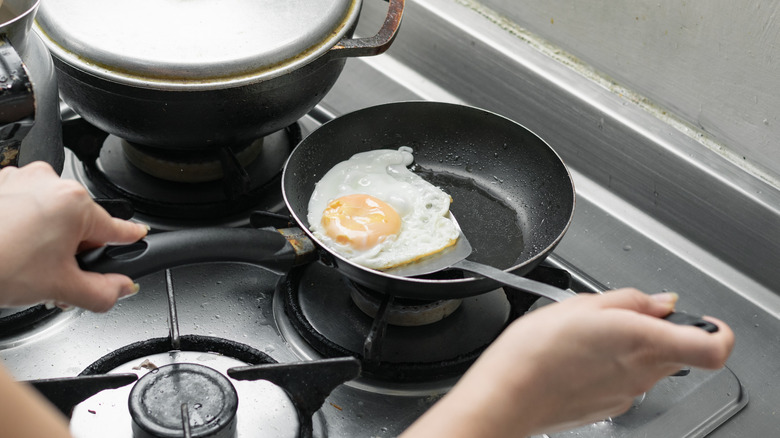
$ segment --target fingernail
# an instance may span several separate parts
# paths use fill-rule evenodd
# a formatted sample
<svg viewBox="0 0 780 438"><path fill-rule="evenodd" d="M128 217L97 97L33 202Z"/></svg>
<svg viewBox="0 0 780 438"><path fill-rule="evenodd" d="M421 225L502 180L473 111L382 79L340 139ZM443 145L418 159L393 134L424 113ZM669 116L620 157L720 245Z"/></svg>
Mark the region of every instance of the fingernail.
<svg viewBox="0 0 780 438"><path fill-rule="evenodd" d="M660 303L665 304L671 309L673 309L675 305L679 298L678 294L674 292L661 292L663 293L652 294L651 297L654 300Z"/></svg>
<svg viewBox="0 0 780 438"><path fill-rule="evenodd" d="M55 302L52 300L47 301L43 302L45 309L50 310L55 308L56 306Z"/></svg>
<svg viewBox="0 0 780 438"><path fill-rule="evenodd" d="M134 295L139 292L141 286L137 283L131 283L133 284L122 286L124 287L120 290L119 299L123 299Z"/></svg>
<svg viewBox="0 0 780 438"><path fill-rule="evenodd" d="M76 307L71 305L63 303L56 303L56 306L64 312L73 310Z"/></svg>

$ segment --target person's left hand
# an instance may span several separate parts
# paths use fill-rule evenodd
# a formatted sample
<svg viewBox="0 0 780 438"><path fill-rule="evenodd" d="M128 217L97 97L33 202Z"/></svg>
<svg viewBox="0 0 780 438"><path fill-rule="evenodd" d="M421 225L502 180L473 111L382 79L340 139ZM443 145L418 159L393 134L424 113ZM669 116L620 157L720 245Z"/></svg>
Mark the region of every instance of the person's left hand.
<svg viewBox="0 0 780 438"><path fill-rule="evenodd" d="M118 274L100 274L81 270L74 256L81 251L111 243L132 243L144 237L149 229L144 225L113 218L101 207L92 200L85 188L75 181L61 179L47 163L35 162L21 168L10 167L0 170L0 224L3 228L0 238L0 306L18 306L50 301L100 312L110 309L118 298L138 292L138 287L129 277Z"/></svg>

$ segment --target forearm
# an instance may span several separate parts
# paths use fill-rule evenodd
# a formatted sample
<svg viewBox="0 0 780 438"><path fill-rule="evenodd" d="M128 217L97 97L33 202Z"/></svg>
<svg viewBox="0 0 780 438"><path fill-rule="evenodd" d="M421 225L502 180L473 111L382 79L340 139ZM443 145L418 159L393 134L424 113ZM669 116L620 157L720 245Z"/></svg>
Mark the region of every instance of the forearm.
<svg viewBox="0 0 780 438"><path fill-rule="evenodd" d="M535 427L536 410L543 407L534 404L533 387L524 384L519 373L511 379L503 379L492 371L488 363L478 363L469 370L452 390L403 433L402 438L410 438L440 436L459 438L527 437ZM513 385L511 389L497 386Z"/></svg>
<svg viewBox="0 0 780 438"><path fill-rule="evenodd" d="M24 384L16 382L5 369L0 366L0 426L0 437L19 438L35 437L60 438L70 437L67 421L63 415L55 409L52 405L33 389Z"/></svg>

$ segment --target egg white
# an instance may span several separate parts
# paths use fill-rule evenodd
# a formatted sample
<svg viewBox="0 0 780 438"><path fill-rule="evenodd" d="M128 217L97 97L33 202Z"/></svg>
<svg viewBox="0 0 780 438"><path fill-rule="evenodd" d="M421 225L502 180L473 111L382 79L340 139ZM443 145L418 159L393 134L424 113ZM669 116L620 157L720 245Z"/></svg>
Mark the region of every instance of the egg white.
<svg viewBox="0 0 780 438"><path fill-rule="evenodd" d="M452 201L450 196L439 188L426 181L408 169L413 162L412 148L402 147L397 150L381 149L356 154L349 159L339 163L329 170L316 185L308 206L307 218L314 236L326 247L353 262L374 269L387 269L412 262L422 257L438 252L455 243L459 235L457 228L448 217L449 208ZM338 243L324 232L321 219L328 204L335 199L352 194L365 194L380 199L394 208L401 218L400 232L394 236L390 236L364 251L358 250L347 244Z"/></svg>

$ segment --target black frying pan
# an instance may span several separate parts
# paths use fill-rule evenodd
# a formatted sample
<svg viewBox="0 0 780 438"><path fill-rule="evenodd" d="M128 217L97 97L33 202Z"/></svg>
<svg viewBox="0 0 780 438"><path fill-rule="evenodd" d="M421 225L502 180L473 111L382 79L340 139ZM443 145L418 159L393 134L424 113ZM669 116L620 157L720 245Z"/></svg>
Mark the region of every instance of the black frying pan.
<svg viewBox="0 0 780 438"><path fill-rule="evenodd" d="M454 198L451 209L474 250L469 260L520 275L527 273L542 261L559 242L571 221L576 200L570 175L557 154L541 139L517 123L493 113L467 106L429 102L408 102L382 105L353 112L325 124L310 135L295 148L285 166L282 187L287 207L301 229L212 228L183 230L153 234L134 244L99 248L77 256L82 268L98 272L119 272L134 278L174 266L201 262L228 261L253 263L282 274L296 265L309 262L318 255L357 283L398 296L421 299L463 298L483 293L498 286L499 282L485 278L476 278L456 272L443 278L438 273L426 278L411 278L388 274L356 265L323 247L308 230L307 207L316 182L334 165L361 151L409 146L414 149L416 170L431 182L442 188ZM561 296L546 285L522 278L520 286L509 277L505 283L540 296ZM678 324L694 325L708 331L717 331L717 325L683 313L671 313L666 319Z"/></svg>
<svg viewBox="0 0 780 438"><path fill-rule="evenodd" d="M530 271L552 251L568 227L574 211L575 195L571 177L558 155L540 138L519 124L493 113L467 106L432 102L403 102L370 107L338 118L322 126L305 139L292 153L285 167L282 186L287 206L296 221L312 240L322 246L308 230L307 207L316 182L333 166L357 153L373 149L397 149L402 146L411 146L415 157L415 170L430 182L440 187L453 198L451 209L474 250L469 260L521 275ZM374 289L386 291L398 296L422 299L460 298L485 292L498 286L495 281L461 276L457 278L407 278L386 274L354 264L330 252L332 263L354 281Z"/></svg>
<svg viewBox="0 0 780 438"><path fill-rule="evenodd" d="M285 166L282 181L282 189L288 209L304 233L285 230L286 238L276 230L218 228L185 230L153 234L134 245L101 248L78 256L83 268L99 272L117 272L136 277L172 266L209 261L234 261L254 263L282 273L315 251L313 241L323 259L360 284L398 296L421 299L460 298L480 294L497 287L498 282L456 273L436 274L421 278L410 278L387 274L354 264L323 247L308 230L307 207L316 182L333 166L359 152L375 149L409 146L414 150L415 168L424 178L444 189L453 199L451 209L474 249L470 260L521 275L531 270L551 252L566 231L573 215L575 196L571 177L557 154L542 140L524 127L502 116L468 106L431 102L404 102L377 106L353 112L325 124L311 134L295 148Z"/></svg>

